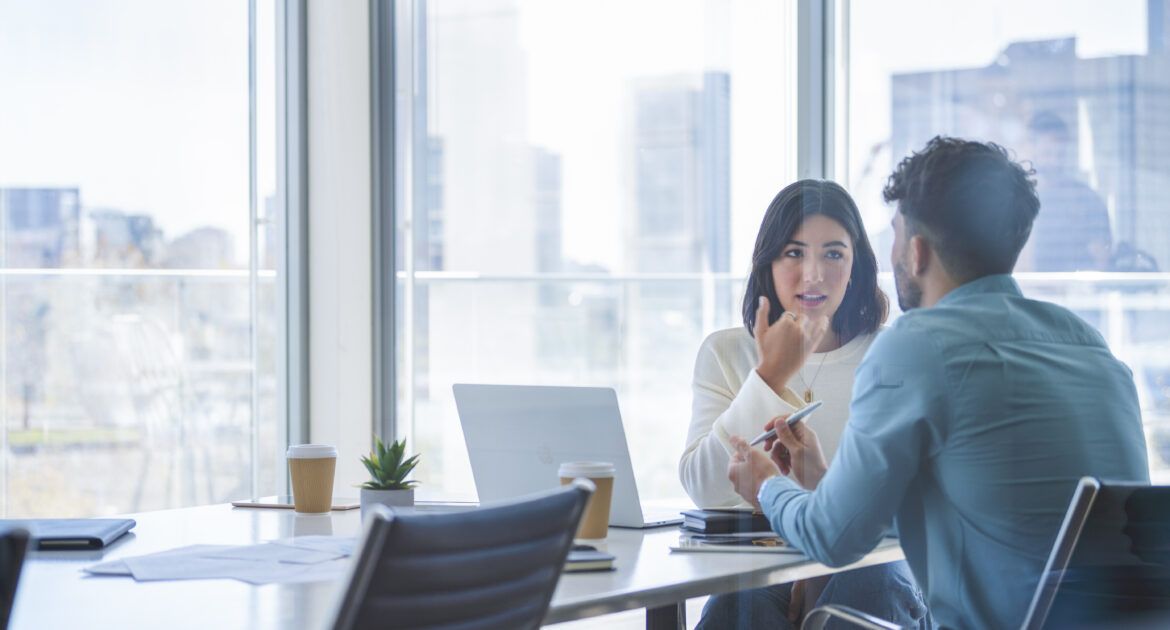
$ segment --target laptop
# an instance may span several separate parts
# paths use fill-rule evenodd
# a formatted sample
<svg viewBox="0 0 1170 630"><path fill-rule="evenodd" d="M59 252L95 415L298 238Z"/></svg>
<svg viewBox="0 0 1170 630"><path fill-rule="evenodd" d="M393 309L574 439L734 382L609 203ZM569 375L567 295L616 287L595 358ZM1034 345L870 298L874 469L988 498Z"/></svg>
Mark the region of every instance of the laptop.
<svg viewBox="0 0 1170 630"><path fill-rule="evenodd" d="M608 388L468 384L454 384L453 391L480 503L500 501L542 491L560 484L558 468L561 463L576 461L611 461L616 467L610 522L615 527L644 528L679 524L683 519L678 509L644 509L639 498L615 391Z"/></svg>

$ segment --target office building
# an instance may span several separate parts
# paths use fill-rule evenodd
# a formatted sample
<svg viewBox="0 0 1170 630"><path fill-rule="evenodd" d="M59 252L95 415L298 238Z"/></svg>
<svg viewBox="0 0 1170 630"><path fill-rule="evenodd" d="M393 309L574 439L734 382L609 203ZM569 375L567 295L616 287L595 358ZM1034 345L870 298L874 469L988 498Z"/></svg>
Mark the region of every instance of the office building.
<svg viewBox="0 0 1170 630"><path fill-rule="evenodd" d="M131 214L119 209L99 208L86 211L88 222L92 224L92 243L87 243L86 248L95 265L106 267L139 268L156 266L162 262L165 247L163 231L156 226L152 216L145 214Z"/></svg>
<svg viewBox="0 0 1170 630"><path fill-rule="evenodd" d="M78 188L13 188L0 188L0 218L3 222L3 237L0 241L0 255L8 267L51 268L77 264L79 255L80 193Z"/></svg>

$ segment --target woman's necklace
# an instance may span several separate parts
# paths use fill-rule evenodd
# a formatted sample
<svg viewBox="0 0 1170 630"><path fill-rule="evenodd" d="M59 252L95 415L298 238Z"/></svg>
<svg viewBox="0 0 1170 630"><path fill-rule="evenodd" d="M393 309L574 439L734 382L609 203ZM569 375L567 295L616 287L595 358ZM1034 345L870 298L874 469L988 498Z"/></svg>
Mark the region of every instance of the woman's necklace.
<svg viewBox="0 0 1170 630"><path fill-rule="evenodd" d="M798 371L798 375L805 388L803 395L805 403L811 403L814 399L814 394L812 387L816 381L828 355L832 351L827 351L823 353L822 358L814 375L811 382L806 382L803 376L802 371ZM841 348L840 338L836 338L837 342L836 347ZM830 333L835 335L837 333Z"/></svg>
<svg viewBox="0 0 1170 630"><path fill-rule="evenodd" d="M801 372L798 370L798 376L805 388L803 395L804 401L807 403L811 403L814 399L814 395L812 387L815 383L824 364L829 352L824 352L822 358L822 359L813 377L811 382L806 382Z"/></svg>

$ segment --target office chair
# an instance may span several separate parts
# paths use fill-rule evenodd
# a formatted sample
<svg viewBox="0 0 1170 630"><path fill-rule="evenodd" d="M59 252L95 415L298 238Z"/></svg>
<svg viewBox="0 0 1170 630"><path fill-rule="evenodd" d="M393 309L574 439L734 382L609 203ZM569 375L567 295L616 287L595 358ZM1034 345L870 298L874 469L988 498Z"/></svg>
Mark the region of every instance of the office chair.
<svg viewBox="0 0 1170 630"><path fill-rule="evenodd" d="M1064 566L1051 566L1057 558L1059 539L1033 602L1037 622L1023 626L1027 630L1042 628L1170 628L1170 487L1130 483L1106 482L1084 477L1077 490L1089 496L1083 525L1068 545L1068 559Z"/></svg>
<svg viewBox="0 0 1170 630"><path fill-rule="evenodd" d="M16 592L23 562L28 547L29 533L20 527L0 532L0 630L7 628L15 600Z"/></svg>
<svg viewBox="0 0 1170 630"><path fill-rule="evenodd" d="M1029 607L1021 624L1021 630L1039 630L1043 628L1170 628L1170 487L1123 482L1105 482L1086 476L1079 481ZM819 630L832 618L867 630L896 630L896 625L845 606L822 606L810 612L802 626L802 630Z"/></svg>
<svg viewBox="0 0 1170 630"><path fill-rule="evenodd" d="M545 615L581 517L595 486L587 480L577 480L571 485L530 497L468 511L449 513L416 513L377 506L366 516L365 533L333 626L334 630L363 630L377 628L457 628L466 630L538 628Z"/></svg>

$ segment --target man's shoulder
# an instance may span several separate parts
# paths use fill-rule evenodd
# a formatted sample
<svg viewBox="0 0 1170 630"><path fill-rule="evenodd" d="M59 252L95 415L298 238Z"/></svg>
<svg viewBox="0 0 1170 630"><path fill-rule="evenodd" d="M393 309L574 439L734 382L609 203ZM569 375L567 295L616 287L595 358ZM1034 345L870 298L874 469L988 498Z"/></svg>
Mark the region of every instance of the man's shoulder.
<svg viewBox="0 0 1170 630"><path fill-rule="evenodd" d="M937 307L917 308L903 313L892 322L885 331L878 335L876 343L884 340L895 341L902 343L911 342L921 337L926 336L936 339L941 335L945 336L948 333L959 332L963 330L963 321L967 316L965 312Z"/></svg>
<svg viewBox="0 0 1170 630"><path fill-rule="evenodd" d="M940 318L935 314L928 313L931 309L916 309L904 313L877 334L870 345L865 361L876 360L917 363L928 355L938 355L939 347L937 333L944 328L945 318Z"/></svg>
<svg viewBox="0 0 1170 630"><path fill-rule="evenodd" d="M1054 303L1031 299L1017 294L995 293L970 296L960 300L927 308L916 309L900 316L891 327L891 331L898 331L905 337L928 337L934 347L945 354L949 348L999 341L1047 341L1077 345L1104 346L1105 342L1098 331L1070 310Z"/></svg>

